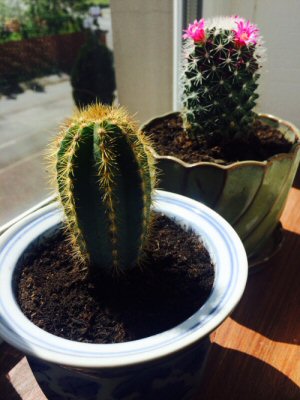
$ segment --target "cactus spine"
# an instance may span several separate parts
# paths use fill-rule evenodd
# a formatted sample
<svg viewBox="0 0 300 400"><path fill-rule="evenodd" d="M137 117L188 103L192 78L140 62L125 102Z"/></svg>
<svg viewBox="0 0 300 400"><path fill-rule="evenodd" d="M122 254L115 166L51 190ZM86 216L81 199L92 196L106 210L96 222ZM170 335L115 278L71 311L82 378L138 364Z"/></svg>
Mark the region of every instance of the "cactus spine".
<svg viewBox="0 0 300 400"><path fill-rule="evenodd" d="M150 210L152 195L155 184L155 171L153 157L147 149L150 143L141 132L137 131L135 125L123 108L107 107L97 104L77 112L63 129L57 139L51 156L52 164L55 168L54 174L59 195L66 216L68 236L73 247L75 256L87 265L98 267L112 268L116 273L133 265L141 259L144 247L148 237L151 219Z"/></svg>
<svg viewBox="0 0 300 400"><path fill-rule="evenodd" d="M206 21L203 19L190 25L183 36L185 40L184 47L184 56L182 80L183 92L183 119L185 128L192 138L196 138L202 135L209 137L217 134L231 139L240 134L246 134L257 116L253 111L258 96L255 92L259 75L258 71L261 65L263 50L257 27L238 17L225 17Z"/></svg>

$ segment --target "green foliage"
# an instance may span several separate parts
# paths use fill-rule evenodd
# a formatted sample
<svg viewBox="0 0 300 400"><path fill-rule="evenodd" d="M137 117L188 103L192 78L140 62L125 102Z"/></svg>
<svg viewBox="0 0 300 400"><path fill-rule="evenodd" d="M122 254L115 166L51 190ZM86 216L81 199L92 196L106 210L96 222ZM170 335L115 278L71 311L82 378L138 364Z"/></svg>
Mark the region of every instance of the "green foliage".
<svg viewBox="0 0 300 400"><path fill-rule="evenodd" d="M113 64L113 53L105 46L100 44L95 35L93 35L81 49L78 57L71 72L71 82L73 89L73 97L75 102L78 107L86 106L93 103L99 102L106 104L111 105L114 99L114 90L116 89L115 76Z"/></svg>
<svg viewBox="0 0 300 400"><path fill-rule="evenodd" d="M97 104L79 111L62 130L51 152L52 165L55 169L54 178L66 216L68 234L73 247L75 257L86 264L92 269L101 267L112 272L119 272L134 265L140 261L143 254L143 249L148 237L151 219L150 212L152 194L155 184L154 160L148 149L149 143L142 133L136 130L135 124L131 120L123 109L107 107Z"/></svg>
<svg viewBox="0 0 300 400"><path fill-rule="evenodd" d="M83 20L87 14L89 7L94 5L98 5L102 7L108 7L111 1L107 0L23 0L19 3L12 3L8 0L0 0L0 43L38 37L77 32L83 30ZM7 28L7 24L12 20L17 21L19 28L13 31Z"/></svg>
<svg viewBox="0 0 300 400"><path fill-rule="evenodd" d="M0 4L1 15L0 32L0 43L15 40L20 40L30 38L41 37L51 35L69 33L81 31L84 14L87 10L86 4L79 0L54 0L50 1L46 0L22 0L23 7L19 7L17 11L9 3L5 4ZM19 27L16 31L12 31L5 26L11 19L15 19L18 23Z"/></svg>
<svg viewBox="0 0 300 400"><path fill-rule="evenodd" d="M253 110L258 96L255 92L259 75L258 71L261 63L261 56L258 50L259 45L255 43L250 43L246 45L237 45L233 30L222 26L219 19L215 27L212 21L205 30L205 40L197 42L187 40L184 47L185 57L182 80L183 86L183 117L185 128L192 138L204 135L208 137L225 137L229 139L235 138L241 135L246 135L257 116ZM228 18L224 18L225 26L228 25Z"/></svg>
<svg viewBox="0 0 300 400"><path fill-rule="evenodd" d="M103 8L111 6L110 5L110 0L86 0L82 2L86 4L84 5L89 7L92 6L99 6Z"/></svg>
<svg viewBox="0 0 300 400"><path fill-rule="evenodd" d="M28 37L35 37L49 35L68 33L79 31L82 29L82 17L76 13L78 6L78 1L60 0L54 0L50 1L46 0L24 0L28 7L26 16L28 31Z"/></svg>

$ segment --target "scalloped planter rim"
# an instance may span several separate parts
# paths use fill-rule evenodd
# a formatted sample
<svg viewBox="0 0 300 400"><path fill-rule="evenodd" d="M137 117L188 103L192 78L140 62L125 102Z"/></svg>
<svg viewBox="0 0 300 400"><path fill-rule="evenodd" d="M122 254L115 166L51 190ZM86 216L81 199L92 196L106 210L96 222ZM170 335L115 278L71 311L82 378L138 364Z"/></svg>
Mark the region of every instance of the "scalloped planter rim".
<svg viewBox="0 0 300 400"><path fill-rule="evenodd" d="M269 124L277 127L294 143L290 152L277 154L264 161L257 161L251 160L235 162L226 166L211 162L201 162L190 164L181 160L176 157L167 155L161 156L151 149L157 161L158 168L162 171L161 176L160 187L165 190L186 196L201 202L212 208L226 219L238 233L247 251L250 267L263 262L278 250L282 239L279 220L284 208L289 190L292 185L300 160L300 137L298 129L292 124L269 114L259 114L260 119ZM176 112L172 112L152 119L141 126L141 130L146 130L161 119L179 114Z"/></svg>

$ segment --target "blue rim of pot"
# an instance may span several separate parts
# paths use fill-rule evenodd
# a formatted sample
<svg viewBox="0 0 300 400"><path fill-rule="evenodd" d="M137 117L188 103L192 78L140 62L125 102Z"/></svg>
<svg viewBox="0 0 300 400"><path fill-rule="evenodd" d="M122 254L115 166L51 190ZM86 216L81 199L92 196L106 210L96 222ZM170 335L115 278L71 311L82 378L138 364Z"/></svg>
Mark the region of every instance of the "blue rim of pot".
<svg viewBox="0 0 300 400"><path fill-rule="evenodd" d="M205 205L180 195L158 190L154 199L154 210L161 212L170 217L174 217L178 223L193 229L200 236L209 252L215 267L215 277L213 286L210 296L203 306L189 318L170 330L139 340L115 344L96 344L76 342L52 335L33 324L22 312L15 297L13 281L14 272L18 261L21 255L31 242L48 230L60 224L63 219L63 215L56 202L41 209L26 217L5 232L0 238L0 334L3 339L26 354L37 357L46 361L77 368L108 368L132 365L160 358L174 353L193 344L213 331L221 324L237 305L245 289L248 271L247 257L241 241L231 226L219 215Z"/></svg>

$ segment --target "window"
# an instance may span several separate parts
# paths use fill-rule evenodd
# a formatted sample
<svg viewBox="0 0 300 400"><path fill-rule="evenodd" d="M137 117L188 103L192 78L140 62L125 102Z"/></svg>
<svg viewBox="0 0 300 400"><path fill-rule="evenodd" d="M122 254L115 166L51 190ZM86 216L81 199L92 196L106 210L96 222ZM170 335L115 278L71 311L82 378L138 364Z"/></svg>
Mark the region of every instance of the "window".
<svg viewBox="0 0 300 400"><path fill-rule="evenodd" d="M0 0L0 55L1 59L0 72L0 226L51 194L48 182L44 153L51 137L56 134L59 126L72 112L76 104L82 106L96 100L110 104L116 100L115 72L113 62L113 48L111 18L111 10L109 0L96 0L91 2L83 0L70 1L66 0L55 1L41 0Z"/></svg>

